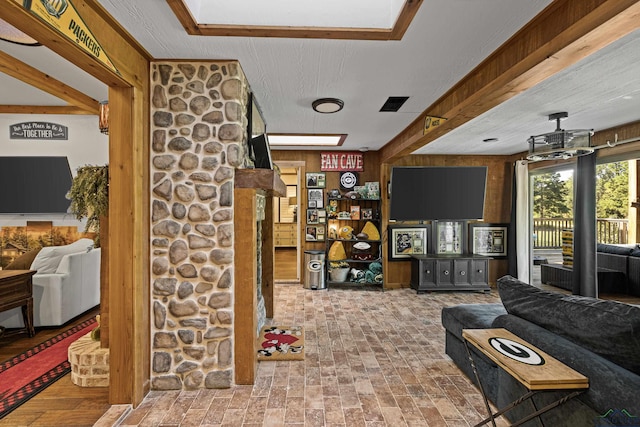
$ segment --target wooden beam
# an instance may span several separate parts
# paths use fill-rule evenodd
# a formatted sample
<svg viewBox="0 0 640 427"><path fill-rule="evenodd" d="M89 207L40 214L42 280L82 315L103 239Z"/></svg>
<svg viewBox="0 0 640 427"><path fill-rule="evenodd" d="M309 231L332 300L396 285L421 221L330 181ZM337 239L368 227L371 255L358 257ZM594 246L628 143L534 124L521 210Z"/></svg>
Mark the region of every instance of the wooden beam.
<svg viewBox="0 0 640 427"><path fill-rule="evenodd" d="M503 102L523 92L611 43L640 28L640 0L556 0L432 105L427 108L424 113L381 149L381 163L391 163L411 153L470 120L477 117ZM423 131L423 123L426 115L448 118L448 120L425 135Z"/></svg>
<svg viewBox="0 0 640 427"><path fill-rule="evenodd" d="M211 36L258 37L293 38L322 39L367 40L401 40L421 5L423 0L407 0L392 28L369 28L335 27L289 26L245 25L213 24L200 24L191 13L184 0L166 0L170 7L188 34L192 35Z"/></svg>
<svg viewBox="0 0 640 427"><path fill-rule="evenodd" d="M82 108L77 106L45 106L23 105L0 105L0 114L46 114L69 115L96 115L96 113Z"/></svg>
<svg viewBox="0 0 640 427"><path fill-rule="evenodd" d="M37 88L65 101L74 106L87 111L87 114L99 115L99 102L79 91L65 84L4 52L0 51L0 71L27 84Z"/></svg>

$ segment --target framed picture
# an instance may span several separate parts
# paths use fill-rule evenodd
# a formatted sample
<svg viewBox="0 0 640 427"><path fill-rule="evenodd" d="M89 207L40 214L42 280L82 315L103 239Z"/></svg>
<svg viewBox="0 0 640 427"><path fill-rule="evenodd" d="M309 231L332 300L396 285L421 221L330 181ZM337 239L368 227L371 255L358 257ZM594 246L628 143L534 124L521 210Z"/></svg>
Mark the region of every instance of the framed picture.
<svg viewBox="0 0 640 427"><path fill-rule="evenodd" d="M436 227L436 253L441 254L462 254L464 250L463 222L459 221L438 221Z"/></svg>
<svg viewBox="0 0 640 427"><path fill-rule="evenodd" d="M305 229L305 241L317 241L317 230L315 226L306 226Z"/></svg>
<svg viewBox="0 0 640 427"><path fill-rule="evenodd" d="M322 224L326 223L326 214L327 214L326 210L322 209L318 209L320 210L317 210L318 218L318 223Z"/></svg>
<svg viewBox="0 0 640 427"><path fill-rule="evenodd" d="M325 241L325 227L323 226L317 226L316 229L316 241Z"/></svg>
<svg viewBox="0 0 640 427"><path fill-rule="evenodd" d="M413 255L425 255L427 252L427 246L430 224L421 224L419 225L388 225L389 235L388 241L389 247L389 261L399 261L408 259Z"/></svg>
<svg viewBox="0 0 640 427"><path fill-rule="evenodd" d="M323 191L320 189L308 189L308 207L311 208L322 208L324 207L323 202Z"/></svg>
<svg viewBox="0 0 640 427"><path fill-rule="evenodd" d="M314 172L312 173L306 173L306 180L308 188L326 188L326 174L323 172Z"/></svg>
<svg viewBox="0 0 640 427"><path fill-rule="evenodd" d="M306 220L307 224L319 224L318 209L310 208L312 209L307 209L307 218Z"/></svg>
<svg viewBox="0 0 640 427"><path fill-rule="evenodd" d="M469 243L472 249L473 254L489 256L497 258L505 258L507 255L507 244L508 224L469 223L470 242Z"/></svg>
<svg viewBox="0 0 640 427"><path fill-rule="evenodd" d="M373 212L372 208L362 208L361 211L361 219L365 220L369 220L373 218Z"/></svg>

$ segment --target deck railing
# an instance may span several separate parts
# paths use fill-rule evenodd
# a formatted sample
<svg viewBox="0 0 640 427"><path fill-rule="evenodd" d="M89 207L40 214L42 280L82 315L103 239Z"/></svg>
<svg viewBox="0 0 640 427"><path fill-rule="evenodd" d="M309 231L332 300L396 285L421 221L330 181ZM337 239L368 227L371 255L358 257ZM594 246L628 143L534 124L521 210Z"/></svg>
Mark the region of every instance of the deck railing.
<svg viewBox="0 0 640 427"><path fill-rule="evenodd" d="M573 229L574 225L573 219L557 218L534 218L533 222L534 244L534 249L542 249L561 248L562 244L562 230ZM601 243L620 244L628 243L628 219L597 219L597 241Z"/></svg>

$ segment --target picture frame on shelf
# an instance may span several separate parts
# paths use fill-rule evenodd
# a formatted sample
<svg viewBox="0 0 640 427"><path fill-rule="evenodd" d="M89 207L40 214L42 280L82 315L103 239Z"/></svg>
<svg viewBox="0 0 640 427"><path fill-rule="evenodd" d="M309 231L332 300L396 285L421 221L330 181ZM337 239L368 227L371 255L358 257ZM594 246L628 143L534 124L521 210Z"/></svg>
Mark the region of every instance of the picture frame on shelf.
<svg viewBox="0 0 640 427"><path fill-rule="evenodd" d="M427 255L428 241L430 229L430 224L418 224L416 225L389 225L388 228L389 261L400 261L409 259L413 255Z"/></svg>
<svg viewBox="0 0 640 427"><path fill-rule="evenodd" d="M495 258L507 258L507 252L508 224L500 223L469 223L469 243L473 254L488 256Z"/></svg>
<svg viewBox="0 0 640 427"><path fill-rule="evenodd" d="M306 174L307 188L326 188L326 172L310 172Z"/></svg>
<svg viewBox="0 0 640 427"><path fill-rule="evenodd" d="M436 254L456 255L464 253L464 232L463 221L438 221L436 224L436 237L435 235L436 250Z"/></svg>
<svg viewBox="0 0 640 427"><path fill-rule="evenodd" d="M318 214L318 209L312 208L308 209L306 214L307 218L306 220L307 224L317 224L319 223Z"/></svg>
<svg viewBox="0 0 640 427"><path fill-rule="evenodd" d="M361 219L365 220L369 220L373 219L373 209L371 208L362 208L361 211Z"/></svg>
<svg viewBox="0 0 640 427"><path fill-rule="evenodd" d="M355 220L359 220L360 218L360 206L356 205L352 205L351 207L350 205L350 219Z"/></svg>
<svg viewBox="0 0 640 427"><path fill-rule="evenodd" d="M323 208L324 206L323 199L324 201L323 192L321 189L308 189L308 207L311 208Z"/></svg>

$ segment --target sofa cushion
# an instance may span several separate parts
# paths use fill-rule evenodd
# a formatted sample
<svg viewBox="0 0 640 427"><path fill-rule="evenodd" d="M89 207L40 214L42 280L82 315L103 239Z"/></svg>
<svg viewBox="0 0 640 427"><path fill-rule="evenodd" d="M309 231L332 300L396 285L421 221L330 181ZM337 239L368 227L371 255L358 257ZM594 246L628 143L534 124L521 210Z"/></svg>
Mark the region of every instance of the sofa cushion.
<svg viewBox="0 0 640 427"><path fill-rule="evenodd" d="M637 248L637 245L619 245L607 244L597 243L597 252L607 253L619 255L629 255L633 250Z"/></svg>
<svg viewBox="0 0 640 427"><path fill-rule="evenodd" d="M93 242L91 239L83 238L71 244L62 246L51 246L42 248L40 252L36 256L30 268L32 270L37 270L38 274L46 274L55 273L63 256L74 253L86 252L93 247Z"/></svg>
<svg viewBox="0 0 640 427"><path fill-rule="evenodd" d="M443 308L441 314L441 319L443 327L448 331L454 334L458 339L462 340L462 329L482 329L491 328L492 323L496 317L507 313L504 307L501 303L490 303L486 304L462 304Z"/></svg>
<svg viewBox="0 0 640 427"><path fill-rule="evenodd" d="M635 373L640 375L640 307L617 302L592 298L544 291L520 281L510 276L504 276L498 280L498 290L504 306L509 313L534 323L575 343Z"/></svg>
<svg viewBox="0 0 640 427"><path fill-rule="evenodd" d="M16 258L16 259L4 268L6 270L29 270L36 256L40 252L41 248L36 249L32 250L25 253Z"/></svg>

